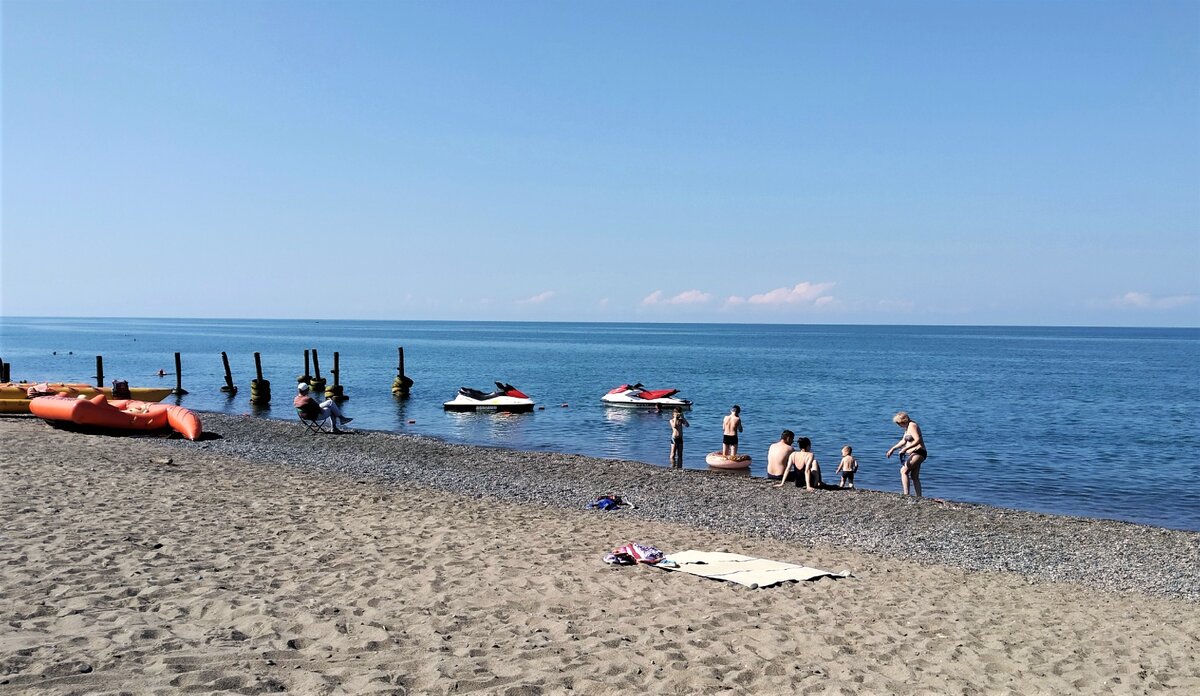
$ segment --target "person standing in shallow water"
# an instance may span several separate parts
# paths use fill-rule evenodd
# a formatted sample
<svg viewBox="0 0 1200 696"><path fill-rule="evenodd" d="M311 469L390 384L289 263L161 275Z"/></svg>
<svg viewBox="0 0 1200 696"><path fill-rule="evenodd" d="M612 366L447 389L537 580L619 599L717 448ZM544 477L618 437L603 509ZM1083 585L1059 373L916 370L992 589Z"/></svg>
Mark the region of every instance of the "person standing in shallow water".
<svg viewBox="0 0 1200 696"><path fill-rule="evenodd" d="M684 416L682 408L676 407L673 412L670 422L672 434L671 439L670 459L672 468L683 468L683 449L684 445L683 428L691 425Z"/></svg>
<svg viewBox="0 0 1200 696"><path fill-rule="evenodd" d="M900 474L904 496L910 494L910 481L915 497L921 497L922 493L919 475L921 465L928 455L921 430L918 424L910 418L906 412L900 411L893 418L894 423L905 430L904 437L887 451L886 457L890 458L894 452L898 453L901 463Z"/></svg>
<svg viewBox="0 0 1200 696"><path fill-rule="evenodd" d="M739 443L738 438L738 433L742 432L743 428L740 416L740 405L732 406L730 414L723 419L723 430L722 455L729 459L736 458Z"/></svg>

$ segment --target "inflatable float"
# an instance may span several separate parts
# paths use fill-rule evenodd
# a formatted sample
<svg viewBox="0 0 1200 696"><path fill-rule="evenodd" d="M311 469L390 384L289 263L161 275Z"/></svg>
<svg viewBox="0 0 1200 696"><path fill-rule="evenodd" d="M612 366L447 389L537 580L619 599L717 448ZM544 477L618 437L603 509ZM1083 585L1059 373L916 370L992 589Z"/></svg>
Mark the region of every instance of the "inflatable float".
<svg viewBox="0 0 1200 696"><path fill-rule="evenodd" d="M43 395L65 395L71 397L84 396L90 398L100 394L113 399L112 388L100 388L83 383L0 383L0 413L30 413L29 405L32 398ZM129 398L145 402L159 402L173 391L167 388L129 387Z"/></svg>
<svg viewBox="0 0 1200 696"><path fill-rule="evenodd" d="M711 452L706 457L706 463L712 468L733 470L750 468L751 463L751 458L749 455L739 454L732 457L727 457L720 452Z"/></svg>
<svg viewBox="0 0 1200 696"><path fill-rule="evenodd" d="M64 396L40 396L29 401L29 408L32 413L53 425L70 425L99 430L140 431L155 431L170 427L189 440L197 440L202 433L202 426L197 414L181 406L132 400L109 400L102 393L89 398L75 398Z"/></svg>

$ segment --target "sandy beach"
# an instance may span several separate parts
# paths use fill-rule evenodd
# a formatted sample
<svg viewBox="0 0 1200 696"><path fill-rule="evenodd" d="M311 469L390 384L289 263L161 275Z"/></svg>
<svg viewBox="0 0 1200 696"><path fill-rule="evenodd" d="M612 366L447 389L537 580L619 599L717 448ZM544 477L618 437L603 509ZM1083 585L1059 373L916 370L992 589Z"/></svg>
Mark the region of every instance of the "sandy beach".
<svg viewBox="0 0 1200 696"><path fill-rule="evenodd" d="M294 423L203 414L216 438L196 443L165 439L108 437L57 431L34 418L1 418L0 555L0 693L273 693L495 694L606 693L1195 693L1200 690L1199 534L934 501L913 502L888 493L769 490L761 481L565 455L484 450L380 432L310 438ZM792 583L756 590L643 566L613 568L600 560L612 547L636 539L670 551L722 550L852 573L849 579ZM601 512L582 510L590 496L620 491L639 504L636 510Z"/></svg>

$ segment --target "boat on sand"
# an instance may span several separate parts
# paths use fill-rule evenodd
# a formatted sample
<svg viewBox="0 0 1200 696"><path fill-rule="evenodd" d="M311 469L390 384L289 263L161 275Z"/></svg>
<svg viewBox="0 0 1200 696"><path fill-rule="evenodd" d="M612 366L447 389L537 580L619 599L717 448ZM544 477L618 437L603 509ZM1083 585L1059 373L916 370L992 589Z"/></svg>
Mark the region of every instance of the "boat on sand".
<svg viewBox="0 0 1200 696"><path fill-rule="evenodd" d="M112 389L107 387L97 387L84 383L23 383L0 383L0 413L30 413L29 402L37 396L44 395L63 394L72 398L83 396L90 398L102 393L111 400L113 396ZM145 402L159 402L173 391L168 388L130 387L128 398Z"/></svg>
<svg viewBox="0 0 1200 696"><path fill-rule="evenodd" d="M132 400L109 400L102 393L89 398L75 398L64 396L41 396L30 400L29 406L32 413L53 425L63 427L78 427L103 431L153 431L165 429L169 427L190 440L197 440L203 432L199 417L192 411L181 406Z"/></svg>

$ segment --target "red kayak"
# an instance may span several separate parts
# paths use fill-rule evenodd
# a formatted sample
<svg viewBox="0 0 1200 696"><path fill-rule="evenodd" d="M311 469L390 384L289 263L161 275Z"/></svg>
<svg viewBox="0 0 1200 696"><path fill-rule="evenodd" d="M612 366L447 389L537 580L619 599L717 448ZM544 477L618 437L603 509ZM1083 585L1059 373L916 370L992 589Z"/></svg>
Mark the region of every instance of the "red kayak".
<svg viewBox="0 0 1200 696"><path fill-rule="evenodd" d="M43 396L32 399L28 404L32 413L49 422L62 422L102 429L133 431L153 431L170 427L189 440L197 440L203 431L199 417L194 412L180 406L131 400L108 400L105 395L99 394L90 398L75 398L64 396Z"/></svg>

